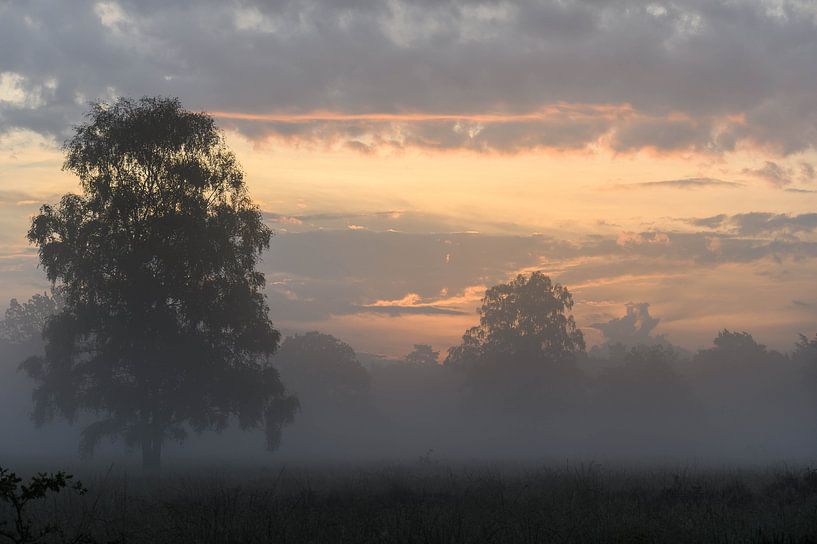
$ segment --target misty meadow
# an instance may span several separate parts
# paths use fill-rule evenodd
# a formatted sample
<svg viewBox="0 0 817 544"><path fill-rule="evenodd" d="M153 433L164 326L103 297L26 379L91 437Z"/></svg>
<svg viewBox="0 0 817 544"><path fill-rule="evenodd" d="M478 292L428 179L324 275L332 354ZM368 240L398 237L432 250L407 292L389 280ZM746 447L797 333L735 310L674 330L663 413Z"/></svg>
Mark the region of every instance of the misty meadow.
<svg viewBox="0 0 817 544"><path fill-rule="evenodd" d="M0 544L411 542L810 543L817 542L817 185L817 8L800 0L672 1L318 0L279 2L84 0L69 3L0 1Z"/></svg>
<svg viewBox="0 0 817 544"><path fill-rule="evenodd" d="M13 298L2 322L5 414L19 413L30 396L32 422L42 429L58 419L79 428L31 434L23 417L4 419L5 455L30 471L38 463L75 463L67 453L76 447L97 490L94 500L73 474L37 472L28 483L6 467L0 475L4 514L0 535L13 542L180 541L426 541L656 539L811 539L814 527L805 512L817 505L817 472L806 467L817 446L811 423L817 410L817 340L802 336L788 354L767 349L748 333L721 329L710 348L691 353L650 332L656 323L646 304L627 304L625 315L598 326L610 338L622 332L642 341L630 344L610 340L589 350L571 311L575 303L569 290L538 270L486 289L477 321L445 355L420 342L402 359L359 357L351 346L332 335L314 331L282 337L270 320L257 263L273 234L247 193L239 165L208 115L186 111L177 99L145 98L96 104L65 146L65 169L79 176L82 191L41 207L27 232L53 289L21 303ZM784 462L793 464L782 473L712 472L713 466L734 463L739 467ZM115 455L113 444L141 454L142 471L129 489L132 463ZM691 527L676 516L700 515L703 504L712 520ZM110 467L102 477L89 462L101 448ZM788 518L755 516L754 511L780 507ZM162 460L170 454L172 469L161 476Z"/></svg>

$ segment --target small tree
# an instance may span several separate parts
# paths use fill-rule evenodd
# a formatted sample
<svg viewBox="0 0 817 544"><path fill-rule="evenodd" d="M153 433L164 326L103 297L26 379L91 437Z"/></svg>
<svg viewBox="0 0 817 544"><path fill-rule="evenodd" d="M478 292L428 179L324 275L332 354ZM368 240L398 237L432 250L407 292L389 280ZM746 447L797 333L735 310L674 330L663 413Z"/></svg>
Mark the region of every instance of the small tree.
<svg viewBox="0 0 817 544"><path fill-rule="evenodd" d="M7 542L18 544L31 544L43 541L51 535L63 532L63 527L56 523L45 523L39 516L29 513L29 506L47 498L65 489L84 495L87 491L80 481L71 483L73 476L60 471L52 474L36 473L27 484L15 473L0 466L0 501L10 507L12 522L0 521L0 536ZM85 535L79 534L72 542L94 542Z"/></svg>
<svg viewBox="0 0 817 544"><path fill-rule="evenodd" d="M414 350L404 358L407 363L419 365L438 365L439 351L435 351L430 345L424 344L414 344Z"/></svg>
<svg viewBox="0 0 817 544"><path fill-rule="evenodd" d="M81 449L89 454L102 438L123 437L128 445L141 446L144 466L158 469L163 442L186 437L186 430L223 429L234 416L243 429L266 424L268 447L277 447L282 425L291 419L298 402L286 394L275 369L267 362L279 342L279 333L272 327L263 295L264 276L255 269L261 252L269 245L271 232L248 196L242 171L210 116L184 110L177 99L147 98L93 105L87 122L76 127L76 134L64 144L67 157L63 168L78 175L83 195L66 194L56 206L44 205L32 223L28 239L39 247L40 261L49 279L63 286L66 306L45 327L46 356L31 358L22 365L36 381L34 419L39 424L59 414L73 422L81 412L103 417L83 429Z"/></svg>

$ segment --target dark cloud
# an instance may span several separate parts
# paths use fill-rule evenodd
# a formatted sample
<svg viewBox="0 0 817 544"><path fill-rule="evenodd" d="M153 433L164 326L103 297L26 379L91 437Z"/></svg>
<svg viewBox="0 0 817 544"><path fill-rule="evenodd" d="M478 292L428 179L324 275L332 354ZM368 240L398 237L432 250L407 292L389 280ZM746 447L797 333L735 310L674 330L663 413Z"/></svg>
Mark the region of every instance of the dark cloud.
<svg viewBox="0 0 817 544"><path fill-rule="evenodd" d="M610 319L606 322L592 324L591 327L601 331L607 343L621 343L627 346L642 344L651 344L664 341L663 336L655 336L651 334L661 320L650 315L648 303L630 303L625 306L627 312L624 316Z"/></svg>
<svg viewBox="0 0 817 544"><path fill-rule="evenodd" d="M611 145L614 150L621 152L637 151L645 147L650 147L662 151L669 151L689 149L703 149L711 146L713 136L711 127L706 124L690 120L672 120L660 119L633 120L617 127L614 133Z"/></svg>
<svg viewBox="0 0 817 544"><path fill-rule="evenodd" d="M772 233L789 232L811 232L817 229L817 213L809 213L796 215L764 213L756 212L755 213L739 214L732 217L731 221L736 227L738 232L743 235L756 235Z"/></svg>
<svg viewBox="0 0 817 544"><path fill-rule="evenodd" d="M727 215L723 214L711 217L687 220L688 222L696 226L714 229L722 228L727 229L741 236L762 236L787 233L791 234L813 232L817 229L817 213L793 214L779 214L764 212L752 212L743 214Z"/></svg>
<svg viewBox="0 0 817 544"><path fill-rule="evenodd" d="M460 114L461 120L425 121L381 121L361 119L293 123L221 120L255 138L268 136L333 142L367 151L379 146L488 149L510 152L537 147L580 148L603 140L620 152L650 147L660 150L693 149L715 152L732 149L741 142L753 142L786 154L812 148L817 144L817 72L812 68L817 49L814 6L806 2L708 2L697 0L649 4L627 1L427 1L313 0L298 2L135 1L62 3L36 0L0 3L0 69L10 90L0 97L0 128L23 127L64 137L81 117L86 101L116 95L179 95L190 108L253 114L318 112ZM505 121L480 121L472 116L488 112L509 116ZM541 119L518 117L544 111ZM581 110L582 105L616 105Z"/></svg>

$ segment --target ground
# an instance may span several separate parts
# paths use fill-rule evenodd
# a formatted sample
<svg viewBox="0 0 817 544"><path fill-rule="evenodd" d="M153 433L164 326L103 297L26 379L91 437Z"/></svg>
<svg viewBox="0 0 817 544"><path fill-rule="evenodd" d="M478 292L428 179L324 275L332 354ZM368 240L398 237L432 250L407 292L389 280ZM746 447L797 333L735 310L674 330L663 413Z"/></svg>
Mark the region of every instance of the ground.
<svg viewBox="0 0 817 544"><path fill-rule="evenodd" d="M550 542L734 542L817 543L817 472L806 467L718 469L685 466L628 468L586 463L539 466L532 464L450 464L423 457L415 463L395 465L296 467L291 466L196 468L169 467L159 475L146 476L134 468L81 469L79 475L90 491L82 497L63 491L57 500L38 505L32 512L39 524L54 521L63 528L63 542L81 533L97 542L150 543L373 542L429 543Z"/></svg>

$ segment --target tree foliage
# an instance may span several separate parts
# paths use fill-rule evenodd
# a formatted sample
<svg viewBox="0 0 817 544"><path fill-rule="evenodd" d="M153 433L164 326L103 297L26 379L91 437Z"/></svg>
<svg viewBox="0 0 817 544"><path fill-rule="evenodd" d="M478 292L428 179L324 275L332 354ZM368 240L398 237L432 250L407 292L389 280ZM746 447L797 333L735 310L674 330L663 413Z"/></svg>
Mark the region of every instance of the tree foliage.
<svg viewBox="0 0 817 544"><path fill-rule="evenodd" d="M761 367L771 368L784 362L786 358L781 354L773 350L769 351L765 345L757 343L750 333L722 329L713 341L714 347L701 350L693 357L692 363L699 371L712 374L720 372L731 373L737 368L745 370Z"/></svg>
<svg viewBox="0 0 817 544"><path fill-rule="evenodd" d="M543 415L576 400L582 379L581 373L575 365L576 356L585 349L583 336L569 312L573 306L572 296L567 289L540 272L534 272L528 276L520 275L509 283L496 285L487 290L479 310L480 324L467 330L460 345L450 349L444 365L466 370L471 409L487 408L492 415L504 413L526 426L537 425Z"/></svg>
<svg viewBox="0 0 817 544"><path fill-rule="evenodd" d="M557 363L572 359L576 353L584 350L585 345L582 333L577 327L573 316L568 314L573 306L572 296L567 289L540 272L534 272L528 276L520 275L511 282L494 286L487 290L479 310L480 324L467 330L460 345L450 349L445 365L471 366L493 361L503 361L509 365L516 361L552 362Z"/></svg>
<svg viewBox="0 0 817 544"><path fill-rule="evenodd" d="M44 541L49 536L62 533L64 529L55 523L44 523L39 517L28 513L29 507L36 502L49 498L67 488L81 496L88 491L79 480L71 484L73 476L62 471L50 474L41 472L32 476L27 484L15 473L0 466L0 501L11 508L13 522L0 521L0 536L7 542L18 544L31 544ZM80 534L71 542L93 542L87 536Z"/></svg>
<svg viewBox="0 0 817 544"><path fill-rule="evenodd" d="M66 307L45 326L46 356L29 359L23 366L36 381L34 418L40 423L58 414L72 421L82 412L103 416L83 430L82 449L90 453L101 438L122 436L129 446L141 445L145 464L157 467L163 441L184 438L186 430L223 429L234 416L243 429L266 424L269 447L277 446L282 425L290 420L298 402L287 394L268 358L277 348L280 334L272 327L263 293L264 275L255 269L262 251L268 247L271 233L247 193L243 173L210 116L185 110L177 99L147 98L94 104L86 122L76 127L75 135L65 143L64 169L78 176L83 194L66 194L56 206L44 205L32 222L28 239L39 247L40 261L49 279L63 286Z"/></svg>

